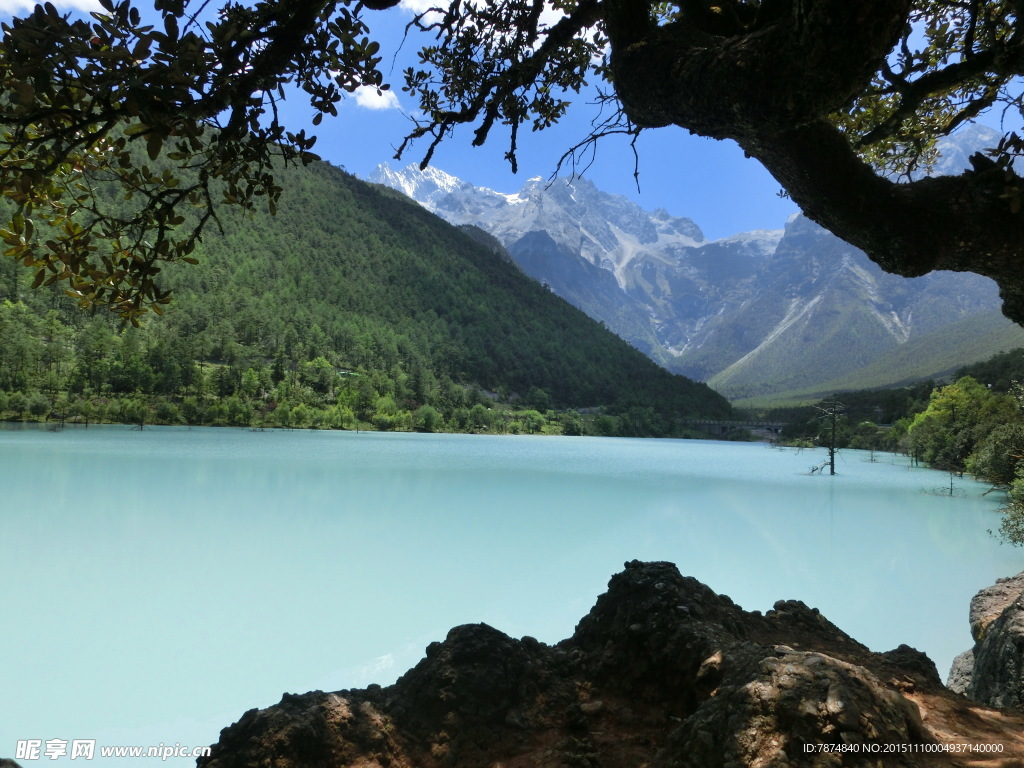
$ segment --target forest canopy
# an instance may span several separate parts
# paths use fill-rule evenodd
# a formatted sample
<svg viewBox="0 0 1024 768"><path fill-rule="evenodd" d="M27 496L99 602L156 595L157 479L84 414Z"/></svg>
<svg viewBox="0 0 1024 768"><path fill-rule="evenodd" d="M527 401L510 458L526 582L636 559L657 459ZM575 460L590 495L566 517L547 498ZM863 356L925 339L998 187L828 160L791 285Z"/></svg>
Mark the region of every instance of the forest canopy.
<svg viewBox="0 0 1024 768"><path fill-rule="evenodd" d="M503 250L488 247L392 190L363 182L324 162L283 169L277 176L283 190L278 215L249 217L235 208L222 212L223 233L197 245L198 265L170 264L162 275L177 297L166 313L132 329L108 312L81 312L62 298L56 285L29 290L29 275L11 261L0 264L0 419L143 423L432 431L531 432L633 436L689 436L693 420L732 418L730 404L709 388L668 372L519 270Z"/></svg>
<svg viewBox="0 0 1024 768"><path fill-rule="evenodd" d="M1013 130L1020 122L1024 41L1018 0L761 0L488 0L452 0L414 18L410 37L422 44L418 65L404 71L401 86L418 100L420 118L401 147L428 162L434 147L460 125L473 127L475 145L497 140L515 167L518 131L544 129L562 118L585 83L600 83L607 116L588 140L673 125L716 139L730 139L763 164L808 216L864 251L887 271L912 277L938 269L976 272L997 280L1008 317L1024 322L1024 216L1020 178L1012 166L1024 143ZM36 272L36 283L61 283L83 305L106 304L132 320L170 300L157 278L162 262L188 260L222 204L275 207L280 193L274 168L310 159L314 139L283 126L277 106L285 95L306 97L317 118L336 115L339 100L359 87L387 88L371 26L373 13L395 7L400 0L261 0L213 7L209 2L102 0L103 10L85 21L63 15L48 3L3 26L0 66L4 131L0 140L0 180L12 214L0 233L7 255ZM1000 115L1007 130L998 147L972 158L972 169L956 177L922 178L933 156L935 139L986 113ZM172 164L157 172L148 164L160 156ZM567 149L568 161L587 144Z"/></svg>

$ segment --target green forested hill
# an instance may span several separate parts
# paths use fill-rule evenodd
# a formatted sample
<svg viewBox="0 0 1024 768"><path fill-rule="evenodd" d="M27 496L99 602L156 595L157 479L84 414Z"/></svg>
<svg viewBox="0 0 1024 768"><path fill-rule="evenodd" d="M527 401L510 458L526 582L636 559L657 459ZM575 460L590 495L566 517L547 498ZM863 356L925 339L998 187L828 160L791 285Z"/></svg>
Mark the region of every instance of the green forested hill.
<svg viewBox="0 0 1024 768"><path fill-rule="evenodd" d="M163 317L150 317L141 329L124 329L104 313L83 313L54 291L29 291L26 272L7 261L0 270L0 334L15 341L0 351L0 391L8 393L0 411L7 419L25 413L34 396L36 413L64 398L63 411L117 406L123 419L126 399L151 418L211 423L296 423L295 411L310 424L344 426L371 423L381 428L501 428L498 403L509 402L517 411L514 427L525 424L523 411L606 406L596 428L607 434L668 434L676 417L721 417L730 411L726 402L705 386L668 373L522 273L498 253L393 192L361 182L327 163L289 169L278 176L284 189L275 218L260 212L250 217L233 210L221 212L222 232L210 228L198 253L199 266L175 265L164 270L164 283L175 290L175 301ZM586 420L562 418L564 431L580 431Z"/></svg>

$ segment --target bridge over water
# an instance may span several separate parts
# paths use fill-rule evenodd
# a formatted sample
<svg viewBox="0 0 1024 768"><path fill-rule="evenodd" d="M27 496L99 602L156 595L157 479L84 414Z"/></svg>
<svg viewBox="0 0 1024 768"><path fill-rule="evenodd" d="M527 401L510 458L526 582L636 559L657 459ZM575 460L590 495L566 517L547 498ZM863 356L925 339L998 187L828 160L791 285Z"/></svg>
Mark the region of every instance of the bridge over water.
<svg viewBox="0 0 1024 768"><path fill-rule="evenodd" d="M779 435L786 423L782 422L737 421L732 420L689 420L681 423L696 430L701 431L713 436L723 437L737 431L748 430L753 434L769 439Z"/></svg>

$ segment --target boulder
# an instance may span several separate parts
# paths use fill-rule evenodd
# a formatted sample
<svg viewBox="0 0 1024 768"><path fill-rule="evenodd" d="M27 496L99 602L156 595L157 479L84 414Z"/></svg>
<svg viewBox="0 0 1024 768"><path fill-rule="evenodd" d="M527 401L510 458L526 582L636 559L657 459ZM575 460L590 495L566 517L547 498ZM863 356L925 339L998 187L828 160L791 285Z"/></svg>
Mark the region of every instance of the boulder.
<svg viewBox="0 0 1024 768"><path fill-rule="evenodd" d="M992 707L1024 709L1024 591L1015 600L1005 607L998 617L987 624L982 639L974 648L974 664L970 683L967 692L969 698Z"/></svg>
<svg viewBox="0 0 1024 768"><path fill-rule="evenodd" d="M979 591L971 601L969 618L972 635L975 640L974 647L955 658L946 683L949 688L975 701L992 707L1024 709L1024 572L1016 576L1000 579L992 586Z"/></svg>
<svg viewBox="0 0 1024 768"><path fill-rule="evenodd" d="M748 612L694 579L683 577L673 564L629 562L568 639L551 647L527 636L518 640L484 624L455 627L442 642L429 645L425 658L390 687L284 696L278 705L249 712L222 733L210 756L198 759L199 768L557 768L693 768L972 765L971 760L942 751L943 743L1007 732L1003 756L1024 757L1024 718L999 720L989 731L983 707L971 711L972 734L956 730L967 718L966 701L944 689L927 656L905 645L886 654L874 653L842 632L816 610L796 601L780 601L768 613Z"/></svg>
<svg viewBox="0 0 1024 768"><path fill-rule="evenodd" d="M969 649L955 657L952 663L946 684L949 689L954 692L965 695L967 694L973 674L974 662L974 649Z"/></svg>
<svg viewBox="0 0 1024 768"><path fill-rule="evenodd" d="M1004 612L1007 607L1017 600L1024 591L1024 572L1015 576L998 579L995 584L979 591L970 602L969 620L972 636L975 642L981 642L984 638L988 626Z"/></svg>

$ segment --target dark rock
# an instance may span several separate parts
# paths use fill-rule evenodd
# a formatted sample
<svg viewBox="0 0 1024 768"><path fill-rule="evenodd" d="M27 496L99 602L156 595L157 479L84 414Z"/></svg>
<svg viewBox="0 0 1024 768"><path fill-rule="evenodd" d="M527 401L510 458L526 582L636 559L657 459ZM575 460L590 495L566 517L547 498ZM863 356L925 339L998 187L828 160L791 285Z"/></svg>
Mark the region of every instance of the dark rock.
<svg viewBox="0 0 1024 768"><path fill-rule="evenodd" d="M820 745L927 744L933 740L923 724L917 707L867 669L823 654L805 651L776 652L761 656L751 647L734 655L715 697L708 699L672 733L656 765L674 768L703 768L713 766L789 765L810 764L806 751ZM916 765L911 756L888 755L886 765Z"/></svg>
<svg viewBox="0 0 1024 768"><path fill-rule="evenodd" d="M972 635L975 640L975 647L955 658L946 683L950 689L978 702L991 707L1024 709L1024 572L1012 577L999 579L994 585L979 591L971 601L969 618Z"/></svg>
<svg viewBox="0 0 1024 768"><path fill-rule="evenodd" d="M528 637L518 641L485 624L455 627L443 642L430 644L425 658L391 687L285 696L278 706L248 712L223 732L210 757L199 759L199 768L521 768L638 768L695 768L955 765L950 754L927 749L957 738L967 702L943 688L927 656L905 646L877 655L837 629L816 610L796 601L781 602L763 616L743 610L694 579L681 576L673 564L632 562L617 574L570 638L552 647ZM1003 757L1019 756L1024 719L1010 719L997 724L1009 732ZM970 712L977 733L992 737L982 707ZM895 753L872 752L894 744L907 746Z"/></svg>
<svg viewBox="0 0 1024 768"><path fill-rule="evenodd" d="M974 648L974 665L967 694L971 699L991 706L1003 708L1024 708L1024 591L1014 601L1007 605L998 617L986 625L982 639Z"/></svg>
<svg viewBox="0 0 1024 768"><path fill-rule="evenodd" d="M904 644L880 655L906 673L925 679L935 684L941 684L941 678L933 661L924 653Z"/></svg>

